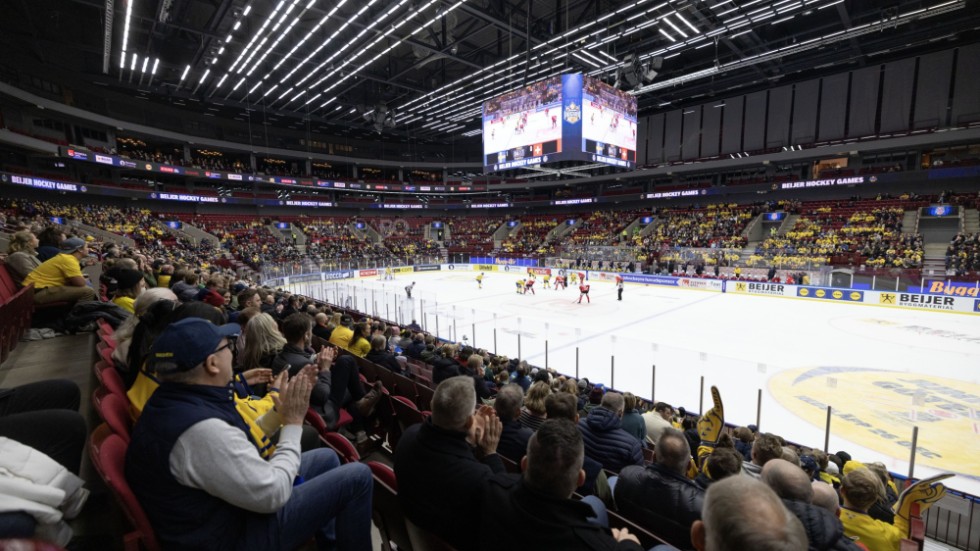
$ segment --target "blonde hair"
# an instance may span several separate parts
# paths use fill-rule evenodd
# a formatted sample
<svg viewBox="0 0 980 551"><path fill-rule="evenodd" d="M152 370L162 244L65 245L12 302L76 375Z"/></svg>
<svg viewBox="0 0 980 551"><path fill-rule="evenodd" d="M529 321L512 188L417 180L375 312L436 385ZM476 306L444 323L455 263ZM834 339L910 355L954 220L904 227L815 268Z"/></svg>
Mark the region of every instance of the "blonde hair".
<svg viewBox="0 0 980 551"><path fill-rule="evenodd" d="M250 319L245 331L245 346L242 356L241 365L246 370L260 367L260 362L263 356L280 352L287 342L280 332L274 319L268 313L262 313Z"/></svg>
<svg viewBox="0 0 980 551"><path fill-rule="evenodd" d="M531 412L540 415L546 414L545 399L552 393L549 384L542 381L538 381L531 385L527 392L524 402L524 406Z"/></svg>
<svg viewBox="0 0 980 551"><path fill-rule="evenodd" d="M30 231L25 230L14 233L9 242L9 252L12 253L24 251L28 251L33 252L35 248L31 247L34 236Z"/></svg>

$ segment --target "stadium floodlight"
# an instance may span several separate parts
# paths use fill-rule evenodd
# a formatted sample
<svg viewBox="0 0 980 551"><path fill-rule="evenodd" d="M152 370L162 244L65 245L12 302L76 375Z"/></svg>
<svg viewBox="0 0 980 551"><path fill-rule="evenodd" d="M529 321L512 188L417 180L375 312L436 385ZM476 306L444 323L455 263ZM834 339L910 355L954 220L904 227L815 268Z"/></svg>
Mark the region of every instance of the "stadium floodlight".
<svg viewBox="0 0 980 551"><path fill-rule="evenodd" d="M243 17L248 15L252 9L252 7L251 5L247 5L242 12L242 15Z"/></svg>
<svg viewBox="0 0 980 551"><path fill-rule="evenodd" d="M148 66L149 61L150 57L145 57L141 68L141 73L146 73Z"/></svg>
<svg viewBox="0 0 980 551"><path fill-rule="evenodd" d="M138 55L134 52L132 55L132 60L130 68L131 71L135 71L137 65L138 59Z"/></svg>
<svg viewBox="0 0 980 551"><path fill-rule="evenodd" d="M187 65L181 75L180 79L181 83L187 76L192 66L188 65Z"/></svg>
<svg viewBox="0 0 980 551"><path fill-rule="evenodd" d="M151 70L151 75L155 75L157 71L159 64L159 58L155 58L154 63Z"/></svg>
<svg viewBox="0 0 980 551"><path fill-rule="evenodd" d="M665 37L672 43L676 42L676 40L672 36L662 29L658 29L661 34Z"/></svg>

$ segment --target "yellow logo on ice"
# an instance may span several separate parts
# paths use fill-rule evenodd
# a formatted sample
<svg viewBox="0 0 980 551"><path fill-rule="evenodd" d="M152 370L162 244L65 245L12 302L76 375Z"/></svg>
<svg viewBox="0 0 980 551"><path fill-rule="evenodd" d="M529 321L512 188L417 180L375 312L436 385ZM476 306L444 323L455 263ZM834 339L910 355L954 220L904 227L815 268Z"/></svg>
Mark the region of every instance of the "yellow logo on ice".
<svg viewBox="0 0 980 551"><path fill-rule="evenodd" d="M980 440L977 436L976 404L980 402L980 385L964 381L923 374L849 367L817 367L784 371L773 376L769 382L769 391L781 405L821 430L825 426L827 406L832 406L831 431L833 435L900 460L908 460L913 427L919 426L916 463L975 477L980 470ZM804 442L814 446L820 442Z"/></svg>

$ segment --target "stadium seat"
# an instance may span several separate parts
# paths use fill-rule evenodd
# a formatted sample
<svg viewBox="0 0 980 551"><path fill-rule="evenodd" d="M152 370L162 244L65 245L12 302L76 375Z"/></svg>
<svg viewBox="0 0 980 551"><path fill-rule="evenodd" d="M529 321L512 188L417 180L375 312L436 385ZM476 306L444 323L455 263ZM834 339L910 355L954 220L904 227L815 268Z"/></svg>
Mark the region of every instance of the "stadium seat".
<svg viewBox="0 0 980 551"><path fill-rule="evenodd" d="M406 517L405 522L409 537L414 551L456 551L456 549L440 537L426 530L419 527Z"/></svg>
<svg viewBox="0 0 980 551"><path fill-rule="evenodd" d="M110 392L118 395L127 401L127 390L124 382L121 376L117 370L109 364L105 364L105 367L101 367L95 368L96 375L103 387ZM100 364L105 362L96 362Z"/></svg>
<svg viewBox="0 0 980 551"><path fill-rule="evenodd" d="M125 395L121 396L110 392L101 397L101 399L94 403L97 412L111 429L114 433L118 435L128 444L130 440L132 428L132 419L130 415L128 399L126 400Z"/></svg>
<svg viewBox="0 0 980 551"><path fill-rule="evenodd" d="M434 393L434 389L429 385L420 384L416 384L416 390L418 395L417 402L418 409L423 412L427 411L431 411L431 404Z"/></svg>
<svg viewBox="0 0 980 551"><path fill-rule="evenodd" d="M123 540L125 551L159 551L160 547L149 520L125 479L124 469L127 444L120 436L112 432L108 425L102 424L91 434L89 450L93 465L117 500L134 530L124 535Z"/></svg>
<svg viewBox="0 0 980 551"><path fill-rule="evenodd" d="M395 417L401 430L403 431L412 425L423 422L426 416L420 411L412 401L402 396L391 396L391 402Z"/></svg>
<svg viewBox="0 0 980 551"><path fill-rule="evenodd" d="M342 463L354 463L360 461L360 456L355 447L350 441L339 433L334 432L321 433L321 440L336 452L340 458Z"/></svg>
<svg viewBox="0 0 980 551"><path fill-rule="evenodd" d="M396 548L400 551L404 550L413 551L403 511L397 497L397 483L393 470L387 465L375 461L371 461L366 463L371 469L374 480L374 487L372 505L372 516L375 524L380 532L383 551L391 551Z"/></svg>

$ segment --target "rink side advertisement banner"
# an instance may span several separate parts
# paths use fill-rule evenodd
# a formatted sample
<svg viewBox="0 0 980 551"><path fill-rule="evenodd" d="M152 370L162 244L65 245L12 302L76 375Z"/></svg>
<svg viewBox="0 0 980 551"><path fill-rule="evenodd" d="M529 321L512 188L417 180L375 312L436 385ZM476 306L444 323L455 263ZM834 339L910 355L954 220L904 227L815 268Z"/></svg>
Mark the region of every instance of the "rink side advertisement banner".
<svg viewBox="0 0 980 551"><path fill-rule="evenodd" d="M703 279L630 273L620 274L624 282L629 283L635 283L681 287L691 289L712 291L715 292L723 292L724 285L722 280Z"/></svg>
<svg viewBox="0 0 980 551"><path fill-rule="evenodd" d="M879 306L923 310L953 312L980 314L979 301L970 297L952 296L880 291L867 291L865 302Z"/></svg>
<svg viewBox="0 0 980 551"><path fill-rule="evenodd" d="M791 285L763 282L739 281L725 281L725 292L731 293L776 296L796 296L795 286Z"/></svg>
<svg viewBox="0 0 980 551"><path fill-rule="evenodd" d="M829 288L802 286L796 287L798 297L851 302L864 302L865 291L858 291L849 289Z"/></svg>

